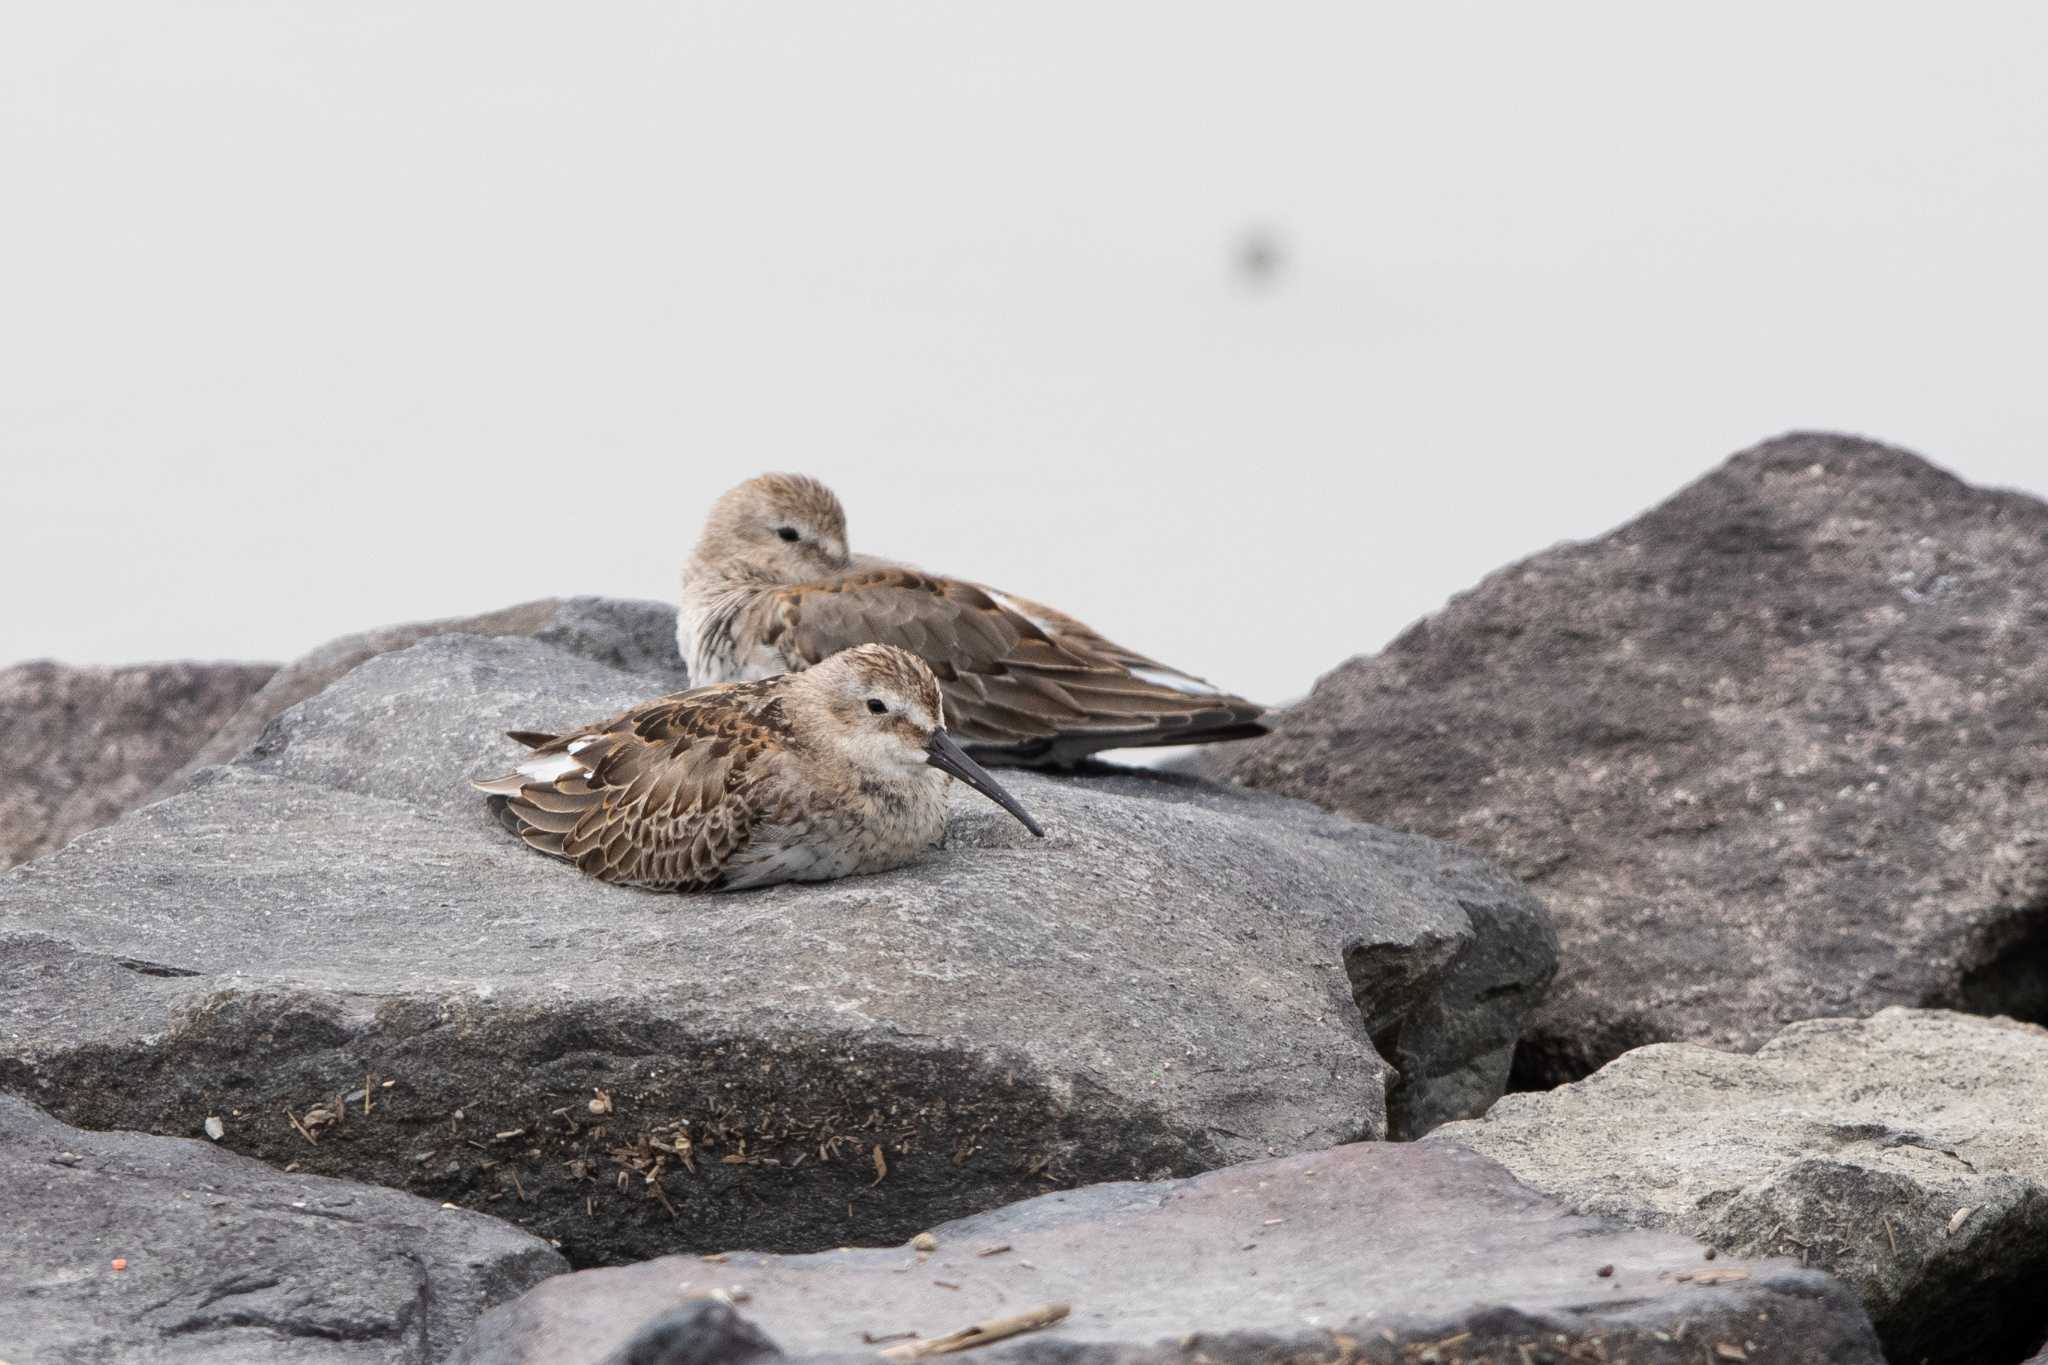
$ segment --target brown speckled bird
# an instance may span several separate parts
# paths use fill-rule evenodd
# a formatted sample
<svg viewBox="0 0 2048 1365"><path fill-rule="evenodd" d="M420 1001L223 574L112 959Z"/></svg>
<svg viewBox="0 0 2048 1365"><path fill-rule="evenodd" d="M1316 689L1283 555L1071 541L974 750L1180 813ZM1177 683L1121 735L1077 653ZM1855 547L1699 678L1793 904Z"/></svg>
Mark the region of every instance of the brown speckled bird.
<svg viewBox="0 0 2048 1365"><path fill-rule="evenodd" d="M805 669L849 646L869 642L893 644L919 655L938 678L953 733L987 763L1063 765L1103 749L1238 739L1266 733L1260 706L1107 640L1082 623L1043 605L976 584L850 553L842 505L826 486L804 475L770 474L748 481L718 499L684 572L677 639L694 681L735 681Z"/></svg>
<svg viewBox="0 0 2048 1365"><path fill-rule="evenodd" d="M938 842L945 830L948 787L954 776L994 800L1041 838L1044 831L947 733L938 682L917 656L882 644L838 652L804 673L699 688L647 702L605 722L558 736L515 731L533 751L511 774L472 784L489 795L501 820L528 844L601 880L665 890L723 890L860 875L902 866Z"/></svg>

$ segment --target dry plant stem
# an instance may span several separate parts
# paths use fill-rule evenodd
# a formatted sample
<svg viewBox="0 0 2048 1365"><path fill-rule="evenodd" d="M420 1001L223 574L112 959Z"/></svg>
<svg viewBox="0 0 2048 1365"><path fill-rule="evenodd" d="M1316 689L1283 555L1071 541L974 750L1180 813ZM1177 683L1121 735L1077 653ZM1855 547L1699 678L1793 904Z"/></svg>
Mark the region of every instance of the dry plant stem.
<svg viewBox="0 0 2048 1365"><path fill-rule="evenodd" d="M1052 1303L1014 1316L989 1320L937 1338L907 1342L884 1350L881 1354L890 1360L905 1361L957 1352L1051 1326L1065 1319L1071 1310L1067 1303Z"/></svg>

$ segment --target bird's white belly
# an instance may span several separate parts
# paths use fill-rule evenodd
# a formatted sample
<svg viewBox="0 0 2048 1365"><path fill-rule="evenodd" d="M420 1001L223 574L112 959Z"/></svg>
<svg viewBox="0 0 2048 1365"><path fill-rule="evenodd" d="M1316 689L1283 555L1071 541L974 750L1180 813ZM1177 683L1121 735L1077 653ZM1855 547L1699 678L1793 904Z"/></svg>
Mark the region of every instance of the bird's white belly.
<svg viewBox="0 0 2048 1365"><path fill-rule="evenodd" d="M951 781L934 770L927 781L922 774L896 801L880 803L855 795L828 809L817 810L797 824L774 826L757 831L745 852L732 860L724 884L733 890L785 881L816 881L892 870L917 860L942 839L946 826L947 794Z"/></svg>
<svg viewBox="0 0 2048 1365"><path fill-rule="evenodd" d="M857 859L850 850L801 841L758 841L734 862L725 879L725 886L734 889L771 885L779 882L828 880L850 875L859 870Z"/></svg>

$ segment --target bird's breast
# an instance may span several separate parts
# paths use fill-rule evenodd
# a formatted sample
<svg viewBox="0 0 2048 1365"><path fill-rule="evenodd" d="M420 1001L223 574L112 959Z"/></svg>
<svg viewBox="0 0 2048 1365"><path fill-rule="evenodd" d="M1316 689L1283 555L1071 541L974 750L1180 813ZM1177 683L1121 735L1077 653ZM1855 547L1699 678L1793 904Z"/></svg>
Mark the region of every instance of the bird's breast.
<svg viewBox="0 0 2048 1365"><path fill-rule="evenodd" d="M749 590L703 591L686 590L678 615L679 650L689 666L692 685L702 686L717 683L756 681L791 671L791 666L781 649L759 638L747 623L746 608L758 595Z"/></svg>

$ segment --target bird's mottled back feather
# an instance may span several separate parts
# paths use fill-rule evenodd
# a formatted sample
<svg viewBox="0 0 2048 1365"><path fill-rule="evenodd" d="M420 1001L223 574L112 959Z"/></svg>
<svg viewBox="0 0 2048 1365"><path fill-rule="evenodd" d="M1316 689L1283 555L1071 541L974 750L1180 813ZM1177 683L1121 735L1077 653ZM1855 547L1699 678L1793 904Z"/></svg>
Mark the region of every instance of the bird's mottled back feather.
<svg viewBox="0 0 2048 1365"><path fill-rule="evenodd" d="M553 738L533 751L523 769L558 755L574 761L559 776L537 780L516 772L479 786L502 802L501 814L533 848L574 862L580 870L601 880L680 890L708 890L721 884L772 805L759 799L763 754L787 746L792 736L773 681L692 690L650 701L599 724Z"/></svg>
<svg viewBox="0 0 2048 1365"><path fill-rule="evenodd" d="M940 681L949 728L988 759L1030 761L1111 747L1182 743L1263 732L1260 707L1114 644L1065 614L964 581L897 567L865 568L830 579L764 590L734 622L736 632L776 646L790 668L806 668L850 645L872 641L895 645L923 657Z"/></svg>

